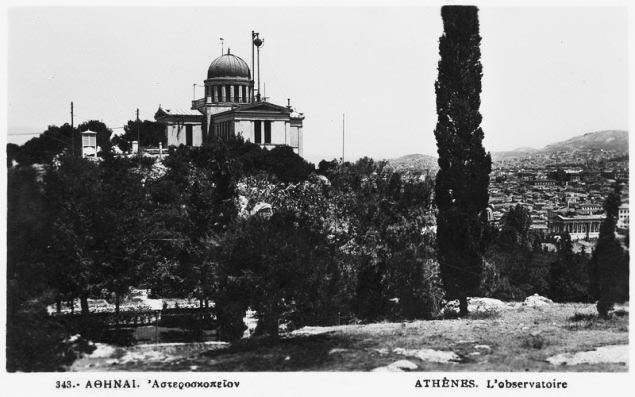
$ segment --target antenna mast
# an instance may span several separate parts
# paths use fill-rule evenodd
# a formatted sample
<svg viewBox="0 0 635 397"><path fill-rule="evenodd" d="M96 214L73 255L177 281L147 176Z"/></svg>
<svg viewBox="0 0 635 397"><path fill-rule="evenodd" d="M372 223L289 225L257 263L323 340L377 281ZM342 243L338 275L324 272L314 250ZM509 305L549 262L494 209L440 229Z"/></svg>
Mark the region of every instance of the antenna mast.
<svg viewBox="0 0 635 397"><path fill-rule="evenodd" d="M251 100L253 103L253 86L255 69L254 68L254 60L255 56L254 51L254 45L255 33L252 29L251 34L251 39L252 55L251 70L252 76L251 74L252 80L252 96Z"/></svg>
<svg viewBox="0 0 635 397"><path fill-rule="evenodd" d="M260 62L259 51L265 40L259 38L259 33L252 31L252 72L254 65L253 66L254 45L257 49L256 55L257 59L257 66L258 70L257 75L257 101L260 102L261 93L260 88Z"/></svg>

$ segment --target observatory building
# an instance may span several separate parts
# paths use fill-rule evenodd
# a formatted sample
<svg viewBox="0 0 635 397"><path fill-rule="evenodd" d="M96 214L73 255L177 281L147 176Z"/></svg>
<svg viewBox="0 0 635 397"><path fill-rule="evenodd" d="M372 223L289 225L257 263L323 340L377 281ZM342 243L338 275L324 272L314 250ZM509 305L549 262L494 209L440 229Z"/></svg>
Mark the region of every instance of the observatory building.
<svg viewBox="0 0 635 397"><path fill-rule="evenodd" d="M204 81L204 98L194 99L189 110L164 108L160 106L155 115L155 120L165 126L168 146L186 145L191 146L200 146L214 138L227 139L232 136L241 135L244 139L268 149L284 145L292 147L295 152L302 156L302 128L304 115L295 111L288 100L287 107L270 103L259 94L260 81L258 68L258 82L255 88L250 67L243 59L228 51L212 61L207 71L207 77ZM258 48L258 65L260 47L263 41L258 37L258 33L252 32L252 69L254 69L254 47Z"/></svg>

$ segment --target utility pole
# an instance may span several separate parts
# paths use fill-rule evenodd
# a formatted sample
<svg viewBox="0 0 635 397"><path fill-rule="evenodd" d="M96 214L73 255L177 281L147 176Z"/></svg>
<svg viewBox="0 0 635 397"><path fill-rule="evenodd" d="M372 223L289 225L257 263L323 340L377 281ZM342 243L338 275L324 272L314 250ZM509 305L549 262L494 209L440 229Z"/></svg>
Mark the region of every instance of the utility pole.
<svg viewBox="0 0 635 397"><path fill-rule="evenodd" d="M70 105L71 125L71 145L72 153L73 157L75 155L74 138L74 105L72 101L71 101Z"/></svg>
<svg viewBox="0 0 635 397"><path fill-rule="evenodd" d="M344 163L345 147L345 115L343 112L342 117L342 163Z"/></svg>
<svg viewBox="0 0 635 397"><path fill-rule="evenodd" d="M137 107L136 111L137 129L137 143L138 141L137 152L138 156L140 156L140 133L140 125L139 114L139 110Z"/></svg>

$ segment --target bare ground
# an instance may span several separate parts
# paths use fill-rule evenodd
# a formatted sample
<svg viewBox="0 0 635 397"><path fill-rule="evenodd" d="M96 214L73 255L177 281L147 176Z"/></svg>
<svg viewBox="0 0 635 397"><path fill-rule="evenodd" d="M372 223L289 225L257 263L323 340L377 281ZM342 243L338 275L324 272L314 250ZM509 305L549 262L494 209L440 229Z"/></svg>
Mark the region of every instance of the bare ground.
<svg viewBox="0 0 635 397"><path fill-rule="evenodd" d="M607 320L598 319L593 304L554 304L540 307L515 306L498 312L476 313L473 318L325 327L309 327L279 339L246 339L230 346L223 344L172 344L168 346L140 346L129 348L116 348L101 357L88 356L76 361L70 370L79 371L129 370L134 371L368 371L406 359L417 365L415 371L504 371L548 371L621 372L629 370L625 362L603 362L601 356L597 362L574 365L553 365L546 359L560 354L586 352L604 346L628 345L628 314L616 315ZM454 353L455 360L447 362L428 361L423 355L415 356L413 352L431 350Z"/></svg>

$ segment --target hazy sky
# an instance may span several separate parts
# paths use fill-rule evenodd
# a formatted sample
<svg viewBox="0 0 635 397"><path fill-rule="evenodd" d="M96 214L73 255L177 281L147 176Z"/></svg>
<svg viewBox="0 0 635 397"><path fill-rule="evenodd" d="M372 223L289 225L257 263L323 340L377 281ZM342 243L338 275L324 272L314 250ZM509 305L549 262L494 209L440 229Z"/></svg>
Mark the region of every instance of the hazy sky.
<svg viewBox="0 0 635 397"><path fill-rule="evenodd" d="M259 31L266 42L261 51L261 76L271 102L285 105L288 97L299 112L304 112L305 154L308 159L341 156L341 116L346 112L346 135L347 159L367 155L383 159L411 153L437 153L433 132L436 121L434 86L442 25L439 7L305 8L104 8L10 8L9 12L8 119L9 131L43 131L49 123L59 125L70 120L69 103L75 101L75 123L99 118L111 127L119 127L134 116L137 107L143 119L151 119L160 104L168 108L188 108L192 99L192 83L202 84L211 61L221 53L219 36L232 51L251 65L250 30ZM538 147L586 132L605 129L628 129L627 13L625 8L520 8L480 7L483 74L482 110L486 149L495 151L527 146ZM31 137L12 135L7 141L20 143ZM203 96L202 89L197 88L196 98Z"/></svg>

